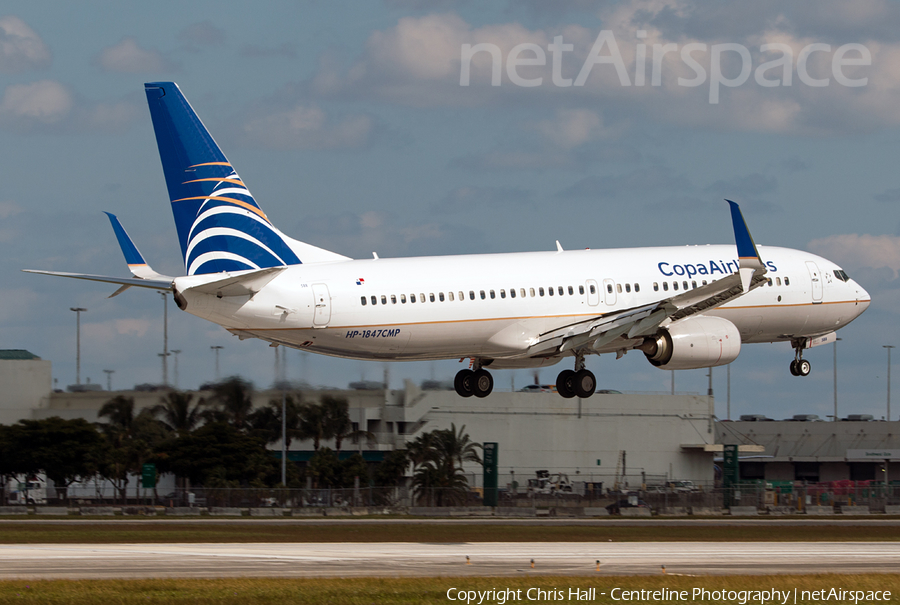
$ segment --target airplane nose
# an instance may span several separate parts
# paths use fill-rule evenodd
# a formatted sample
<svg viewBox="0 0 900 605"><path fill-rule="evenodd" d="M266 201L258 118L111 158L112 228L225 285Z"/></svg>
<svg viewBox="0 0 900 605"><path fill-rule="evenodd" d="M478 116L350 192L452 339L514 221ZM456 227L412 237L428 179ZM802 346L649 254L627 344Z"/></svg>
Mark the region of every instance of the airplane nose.
<svg viewBox="0 0 900 605"><path fill-rule="evenodd" d="M858 308L857 316L864 312L867 309L871 302L871 297L867 291L854 281L853 283L856 293L856 297Z"/></svg>

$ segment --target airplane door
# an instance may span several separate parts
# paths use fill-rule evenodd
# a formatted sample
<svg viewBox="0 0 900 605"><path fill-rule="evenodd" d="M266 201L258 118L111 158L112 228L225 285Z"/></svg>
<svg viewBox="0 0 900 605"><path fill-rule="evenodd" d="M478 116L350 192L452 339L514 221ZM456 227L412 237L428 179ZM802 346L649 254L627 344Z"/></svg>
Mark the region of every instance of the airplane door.
<svg viewBox="0 0 900 605"><path fill-rule="evenodd" d="M616 302L616 286L614 280L610 279L604 279L603 286L605 301L606 305L614 305Z"/></svg>
<svg viewBox="0 0 900 605"><path fill-rule="evenodd" d="M819 269L814 261L805 261L810 275L811 283L812 303L821 303L823 296L823 286Z"/></svg>
<svg viewBox="0 0 900 605"><path fill-rule="evenodd" d="M590 306L597 306L599 303L599 286L595 280L587 280L586 284L587 288L587 301Z"/></svg>
<svg viewBox="0 0 900 605"><path fill-rule="evenodd" d="M330 294L326 284L313 284L312 287L315 306L315 311L312 325L316 328L323 328L327 326L331 317Z"/></svg>

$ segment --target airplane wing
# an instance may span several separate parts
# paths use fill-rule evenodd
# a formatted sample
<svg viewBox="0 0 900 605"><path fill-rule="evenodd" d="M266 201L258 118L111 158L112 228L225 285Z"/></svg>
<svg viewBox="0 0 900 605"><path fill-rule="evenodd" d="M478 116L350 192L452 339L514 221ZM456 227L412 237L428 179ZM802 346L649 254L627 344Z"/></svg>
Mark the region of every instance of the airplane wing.
<svg viewBox="0 0 900 605"><path fill-rule="evenodd" d="M174 278L157 273L147 263L115 215L106 212L126 261L134 278L124 278L87 274L83 274L37 270L22 270L30 273L59 276L108 283L118 284L122 286L114 292L109 298L115 297L131 287L140 287L164 291L173 289Z"/></svg>
<svg viewBox="0 0 900 605"><path fill-rule="evenodd" d="M527 351L527 356L534 357L550 356L590 346L594 352L611 352L631 348L642 341L644 337L655 334L659 327L722 305L765 283L766 266L761 259L737 204L726 199L730 206L739 259L739 271L721 279L657 302L614 312L564 326L540 335Z"/></svg>

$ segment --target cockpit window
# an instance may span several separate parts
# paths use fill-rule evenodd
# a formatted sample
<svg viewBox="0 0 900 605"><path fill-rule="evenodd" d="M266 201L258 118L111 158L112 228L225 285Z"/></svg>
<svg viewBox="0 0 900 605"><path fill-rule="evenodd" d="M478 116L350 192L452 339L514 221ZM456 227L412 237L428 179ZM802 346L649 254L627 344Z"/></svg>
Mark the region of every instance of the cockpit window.
<svg viewBox="0 0 900 605"><path fill-rule="evenodd" d="M846 272L840 269L835 269L834 271L834 275L840 280L846 282L848 282L850 278Z"/></svg>

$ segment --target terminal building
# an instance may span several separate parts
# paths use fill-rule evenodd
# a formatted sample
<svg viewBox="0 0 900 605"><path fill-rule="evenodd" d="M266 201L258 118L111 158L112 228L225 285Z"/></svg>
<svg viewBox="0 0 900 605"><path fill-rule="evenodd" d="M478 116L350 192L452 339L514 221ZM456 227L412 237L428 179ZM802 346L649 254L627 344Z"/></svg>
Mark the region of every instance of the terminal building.
<svg viewBox="0 0 900 605"><path fill-rule="evenodd" d="M359 451L372 463L430 430L464 427L472 441L498 443L499 485L524 484L540 470L567 474L570 481L624 487L663 485L669 481L692 481L695 485L714 486L724 444L738 444L741 480L826 482L824 481L890 479L890 461L900 459L900 423L871 421L817 422L765 421L739 422L715 421L713 397L695 394L637 394L599 393L588 399L565 399L554 393L496 392L486 399L462 398L451 390L424 390L408 381L402 390L375 389L332 391L308 390L298 392L304 401L314 402L326 394L347 398L354 427L368 430L374 438L343 447L345 451ZM115 395L134 397L136 411L158 404L164 391L120 391L52 392L50 363L24 351L1 351L0 360L0 424L11 424L21 419L82 418L96 423L101 406ZM313 450L311 442L293 441L288 459L299 461L308 460ZM257 391L254 396L255 407L280 398L280 391ZM481 486L481 468L468 464L470 485Z"/></svg>

